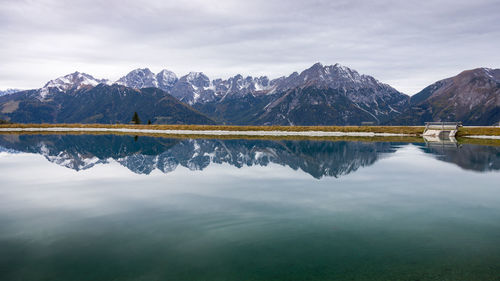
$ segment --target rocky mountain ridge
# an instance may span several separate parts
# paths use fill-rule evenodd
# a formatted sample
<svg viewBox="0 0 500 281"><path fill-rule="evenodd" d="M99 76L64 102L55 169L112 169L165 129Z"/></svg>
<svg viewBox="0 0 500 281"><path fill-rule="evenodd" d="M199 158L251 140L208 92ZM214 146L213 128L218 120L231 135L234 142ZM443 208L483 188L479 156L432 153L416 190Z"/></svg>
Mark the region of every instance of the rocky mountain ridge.
<svg viewBox="0 0 500 281"><path fill-rule="evenodd" d="M158 79L155 80L155 75L148 69L136 69L120 79L116 82L132 88L157 87L167 90L174 88L170 93L180 100L189 104L209 102L230 97L240 97L249 94L256 96L281 92L300 87L314 86L320 88L345 88L345 90L358 90L366 88L374 90L384 90L393 93L398 92L388 85L381 83L371 76L358 74L358 72L345 66L338 64L328 66L324 66L320 63L317 63L300 73L296 72L286 76L270 80L267 76L255 77L238 74L227 79L223 79L219 78L211 80L203 72L191 72L177 80L172 79L173 83L164 88L158 86ZM366 102L370 99L366 97L354 97L351 92L352 100ZM136 83L133 81L143 81L147 81L142 83ZM171 71L173 77L177 77Z"/></svg>
<svg viewBox="0 0 500 281"><path fill-rule="evenodd" d="M51 80L39 89L21 92L28 94L21 104L33 106L33 111L42 111L47 109L49 103L66 95L75 97L102 84L112 87L119 86L140 91L149 88L156 88L193 107L198 111L221 124L246 125L359 125L363 123L402 125L420 125L428 121L461 121L465 124L480 125L490 125L500 121L500 86L499 69L481 68L465 71L454 77L441 80L431 85L412 97L406 95L368 75L360 74L354 70L339 64L325 66L317 62L309 68L292 74L271 80L266 76L256 77L236 75L227 79L211 79L202 72L191 72L179 78L171 71L165 69L156 74L147 68L136 69L114 82L104 79L97 79L88 74L77 72ZM34 122L23 115L34 115L26 111L22 114L14 114L20 104L14 93L0 98L0 118L17 122ZM85 108L93 117L104 112L92 112L92 108ZM108 124L112 120L98 119ZM150 112L153 108L144 108L145 112ZM37 103L29 99L36 99L41 103Z"/></svg>
<svg viewBox="0 0 500 281"><path fill-rule="evenodd" d="M456 76L441 80L427 87L415 95L410 98L410 107L397 118L391 121L392 124L418 125L430 121L462 121L467 125L492 125L500 122L500 69L480 68L468 70L462 72Z"/></svg>

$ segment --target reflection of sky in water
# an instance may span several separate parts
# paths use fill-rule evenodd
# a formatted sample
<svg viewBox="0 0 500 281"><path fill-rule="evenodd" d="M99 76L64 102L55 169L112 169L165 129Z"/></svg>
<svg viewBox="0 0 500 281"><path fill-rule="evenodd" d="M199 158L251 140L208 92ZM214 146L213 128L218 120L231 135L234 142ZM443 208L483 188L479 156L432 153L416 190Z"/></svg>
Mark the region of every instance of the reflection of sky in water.
<svg viewBox="0 0 500 281"><path fill-rule="evenodd" d="M78 265L80 275L91 279L85 269L107 264L109 271L96 269L98 279L113 276L110 272L119 272L126 278L206 280L254 280L303 279L307 276L317 279L353 278L357 280L386 279L396 276L429 279L447 276L454 280L467 280L474 276L485 281L499 276L500 250L500 173L496 171L483 173L463 169L455 164L438 160L415 145L397 145L396 151L371 164L339 178L327 177L316 179L304 171L276 164L236 167L226 163L209 165L205 169L193 171L181 166L166 175L157 169L148 175L133 173L118 163L99 164L88 170L76 171L48 162L42 155L22 153L14 154L0 153L0 224L0 245L9 251L9 257L1 254L0 268L11 268L0 272L9 277L30 276L20 268L26 267L40 276L67 279L73 277L66 268ZM50 267L43 270L37 264Z"/></svg>

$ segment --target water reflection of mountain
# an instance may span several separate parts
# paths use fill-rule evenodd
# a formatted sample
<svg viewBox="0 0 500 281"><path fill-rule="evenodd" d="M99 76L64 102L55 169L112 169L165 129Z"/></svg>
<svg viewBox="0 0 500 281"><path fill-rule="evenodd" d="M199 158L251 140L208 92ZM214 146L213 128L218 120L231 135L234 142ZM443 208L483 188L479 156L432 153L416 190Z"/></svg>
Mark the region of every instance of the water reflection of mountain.
<svg viewBox="0 0 500 281"><path fill-rule="evenodd" d="M327 176L337 177L351 173L362 167L371 165L381 158L383 154L395 152L398 147L390 143L331 141L253 140L177 139L107 135L0 135L0 151L11 153L24 152L41 154L49 161L78 171L91 168L97 164L104 164L114 161L139 174L148 174L157 169L167 174L180 166L195 170L202 170L213 163L226 163L239 168L256 165L265 166L271 163L287 166L295 170L300 169L316 178ZM500 147L469 145L463 145L459 147L448 148L432 147L420 147L424 152L436 155L437 159L455 164L465 169L479 171L500 170Z"/></svg>
<svg viewBox="0 0 500 281"><path fill-rule="evenodd" d="M496 146L470 145L465 144L455 147L426 146L421 148L424 152L436 155L436 158L442 161L453 163L466 170L483 171L500 170L500 147Z"/></svg>
<svg viewBox="0 0 500 281"><path fill-rule="evenodd" d="M227 163L236 167L259 165L264 166L273 163L290 167L295 170L300 169L316 178L327 176L336 177L354 172L360 167L371 165L381 157L381 153L388 153L393 152L397 149L389 143L303 141L284 140L280 141L260 140L243 140L175 139L144 137L135 138L130 136L106 135L89 136L85 135L0 135L0 146L5 149L40 154L53 163L76 170L88 169L99 163L107 163L115 161L126 167L135 173L148 174L157 169L165 173L171 172L179 166L187 167L192 170L201 170L213 163Z"/></svg>

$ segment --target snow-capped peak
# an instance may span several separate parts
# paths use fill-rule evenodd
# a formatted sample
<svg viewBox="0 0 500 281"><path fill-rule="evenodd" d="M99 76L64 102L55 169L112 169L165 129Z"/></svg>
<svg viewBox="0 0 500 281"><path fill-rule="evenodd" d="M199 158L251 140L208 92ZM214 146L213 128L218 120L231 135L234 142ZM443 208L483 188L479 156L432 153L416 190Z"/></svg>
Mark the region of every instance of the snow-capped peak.
<svg viewBox="0 0 500 281"><path fill-rule="evenodd" d="M178 79L175 73L169 70L165 69L161 71L156 75L156 77L157 83L159 88L166 91L173 87L178 80Z"/></svg>
<svg viewBox="0 0 500 281"><path fill-rule="evenodd" d="M189 82L194 82L196 80L200 79L207 80L209 78L206 75L201 72L189 72L186 76L186 80ZM205 79L206 77L207 79Z"/></svg>
<svg viewBox="0 0 500 281"><path fill-rule="evenodd" d="M351 84L351 86L364 84L368 84L373 85L380 83L370 76L364 75L360 75L357 71L350 68L342 65L338 63L331 65L324 66L320 63L316 63L308 69L304 70L300 75L300 76L304 82L309 81L314 81L323 82L331 86L332 83L338 85L345 83Z"/></svg>
<svg viewBox="0 0 500 281"><path fill-rule="evenodd" d="M158 83L154 73L148 68L140 68L131 71L125 76L116 81L116 84L124 85L125 86L139 89L147 87L158 87Z"/></svg>
<svg viewBox="0 0 500 281"><path fill-rule="evenodd" d="M201 72L191 72L189 73L180 79L184 80L190 84L195 90L199 88L205 88L210 86L210 80L206 75Z"/></svg>
<svg viewBox="0 0 500 281"><path fill-rule="evenodd" d="M90 75L85 73L76 72L57 78L46 83L44 87L57 87L61 89L65 90L69 89L73 87L80 87L86 85L95 86L105 81L106 80L101 80L97 79Z"/></svg>
<svg viewBox="0 0 500 281"><path fill-rule="evenodd" d="M169 84L174 84L178 79L175 73L169 70L165 69L164 69L157 74L157 79L159 82L162 81L166 82Z"/></svg>
<svg viewBox="0 0 500 281"><path fill-rule="evenodd" d="M55 89L62 92L72 89L79 89L83 87L88 87L86 86L94 87L101 83L105 83L108 81L104 79L97 79L90 75L85 73L76 72L51 80L46 83L44 87L40 89L40 96L44 99L51 89Z"/></svg>
<svg viewBox="0 0 500 281"><path fill-rule="evenodd" d="M157 74L153 73L149 68L141 68L130 71L126 76L124 76L114 83L138 89L150 87L154 87L159 88L163 90L167 90L171 88L178 80L177 76L171 71L165 69L161 71Z"/></svg>

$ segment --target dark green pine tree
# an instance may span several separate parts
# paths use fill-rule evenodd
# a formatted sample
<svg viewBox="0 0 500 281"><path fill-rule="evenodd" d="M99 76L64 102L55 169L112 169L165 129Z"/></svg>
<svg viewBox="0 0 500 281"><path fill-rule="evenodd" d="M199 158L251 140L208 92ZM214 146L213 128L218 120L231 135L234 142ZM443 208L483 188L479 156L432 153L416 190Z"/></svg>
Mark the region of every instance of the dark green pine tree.
<svg viewBox="0 0 500 281"><path fill-rule="evenodd" d="M151 125L152 124L151 120L148 120L148 123L146 124Z"/></svg>
<svg viewBox="0 0 500 281"><path fill-rule="evenodd" d="M132 119L132 123L137 124L141 124L141 121L139 117L137 112L134 112L133 118Z"/></svg>

